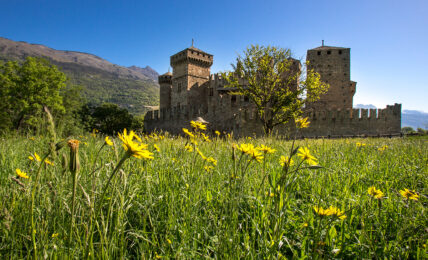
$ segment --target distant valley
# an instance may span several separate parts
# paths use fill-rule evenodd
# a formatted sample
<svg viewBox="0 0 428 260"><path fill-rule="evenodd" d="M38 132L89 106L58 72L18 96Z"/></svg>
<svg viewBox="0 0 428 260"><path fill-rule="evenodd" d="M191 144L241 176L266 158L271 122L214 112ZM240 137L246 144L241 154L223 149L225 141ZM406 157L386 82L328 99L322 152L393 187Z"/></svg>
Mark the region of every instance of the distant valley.
<svg viewBox="0 0 428 260"><path fill-rule="evenodd" d="M157 82L158 73L148 66L142 68L135 66L127 67L119 66L97 56L91 54L74 51L65 51L57 50L38 44L31 44L24 42L19 42L0 37L0 60L6 61L11 60L23 60L28 56L42 57L48 59L51 63L57 65L69 78L71 83L83 86L83 95L89 103L96 105L107 102L115 103L122 107L126 108L132 113L137 114L141 114L146 111L145 106L153 106L158 105L159 99L159 86Z"/></svg>

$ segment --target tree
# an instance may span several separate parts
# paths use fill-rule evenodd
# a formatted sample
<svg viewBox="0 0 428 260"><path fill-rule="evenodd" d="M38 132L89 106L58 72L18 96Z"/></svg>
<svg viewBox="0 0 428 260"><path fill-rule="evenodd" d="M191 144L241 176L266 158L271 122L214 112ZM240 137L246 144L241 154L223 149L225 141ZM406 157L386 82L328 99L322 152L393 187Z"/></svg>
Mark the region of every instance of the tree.
<svg viewBox="0 0 428 260"><path fill-rule="evenodd" d="M103 133L111 135L121 131L126 128L129 129L134 129L143 128L139 121L131 114L129 113L127 109L121 108L118 105L110 103L105 103L100 106L94 108L91 114L91 127L96 129Z"/></svg>
<svg viewBox="0 0 428 260"><path fill-rule="evenodd" d="M235 64L232 65L234 71L223 73L223 76L226 80L233 94L242 95L248 97L256 107L258 116L262 124L266 134L270 134L275 126L287 123L290 119L294 119L300 116L303 111L304 103L313 102L319 99L320 95L326 93L328 89L328 84L321 82L319 74L311 70L306 72L306 78L303 77L305 73L301 71L301 66L299 61L291 57L291 50L269 46L252 45L244 51L243 56L238 56Z"/></svg>
<svg viewBox="0 0 428 260"><path fill-rule="evenodd" d="M5 127L10 127L18 130L24 125L31 127L36 127L43 112L43 106L47 106L52 113L62 113L65 111L60 94L60 90L65 87L66 77L56 66L52 65L46 60L40 58L28 57L21 65L16 61L10 61L0 65L0 118L3 120L1 124Z"/></svg>

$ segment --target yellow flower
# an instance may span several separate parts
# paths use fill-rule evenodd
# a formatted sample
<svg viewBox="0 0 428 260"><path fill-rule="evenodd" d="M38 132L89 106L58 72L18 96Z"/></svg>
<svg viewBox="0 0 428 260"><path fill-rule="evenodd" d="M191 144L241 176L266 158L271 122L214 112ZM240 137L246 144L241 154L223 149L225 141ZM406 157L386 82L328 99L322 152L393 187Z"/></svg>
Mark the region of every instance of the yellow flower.
<svg viewBox="0 0 428 260"><path fill-rule="evenodd" d="M49 165L54 166L54 165L55 164L47 159L46 158L44 162Z"/></svg>
<svg viewBox="0 0 428 260"><path fill-rule="evenodd" d="M388 146L386 145L383 146L378 148L378 151L382 152L388 148Z"/></svg>
<svg viewBox="0 0 428 260"><path fill-rule="evenodd" d="M105 144L107 144L109 146L113 146L113 142L109 139L109 136L106 136L105 139Z"/></svg>
<svg viewBox="0 0 428 260"><path fill-rule="evenodd" d="M192 152L193 151L193 147L191 145L187 144L184 148L185 148L185 150L189 151L187 152Z"/></svg>
<svg viewBox="0 0 428 260"><path fill-rule="evenodd" d="M253 144L246 144L244 143L238 146L236 146L236 149L240 150L243 153L251 155L251 152L256 149L255 148Z"/></svg>
<svg viewBox="0 0 428 260"><path fill-rule="evenodd" d="M287 156L281 156L279 161L280 165L284 167L285 165L289 163L288 167L293 166L294 164L294 163L293 159L289 159L289 157Z"/></svg>
<svg viewBox="0 0 428 260"><path fill-rule="evenodd" d="M138 139L136 140L141 140L132 130L128 135L126 130L125 128L123 134L118 134L119 137L123 143L122 145L125 150L131 156L141 159L154 159L153 155L150 151L146 150L148 146L145 144L134 142L134 138Z"/></svg>
<svg viewBox="0 0 428 260"><path fill-rule="evenodd" d="M273 149L270 147L266 146L262 144L263 145L258 146L260 147L255 148L260 151L265 153L272 154L277 151L275 150L277 149Z"/></svg>
<svg viewBox="0 0 428 260"><path fill-rule="evenodd" d="M380 199L384 197L384 193L380 190L378 190L373 186L372 186L368 188L368 194L377 199Z"/></svg>
<svg viewBox="0 0 428 260"><path fill-rule="evenodd" d="M200 155L203 160L207 160L207 157L203 155L203 153L197 148L199 147L195 147L195 149L199 155Z"/></svg>
<svg viewBox="0 0 428 260"><path fill-rule="evenodd" d="M59 233L53 233L51 237L54 238L58 237Z"/></svg>
<svg viewBox="0 0 428 260"><path fill-rule="evenodd" d="M190 132L187 128L182 128L182 131L188 136L192 138L195 138L194 134Z"/></svg>
<svg viewBox="0 0 428 260"><path fill-rule="evenodd" d="M29 156L28 159L32 161L35 159L35 160L40 162L41 160L40 156L36 153L34 153L34 156Z"/></svg>
<svg viewBox="0 0 428 260"><path fill-rule="evenodd" d="M210 163L211 163L216 166L217 164L217 160L212 157L209 157L205 160Z"/></svg>
<svg viewBox="0 0 428 260"><path fill-rule="evenodd" d="M16 174L21 178L28 179L29 177L27 174L19 169L16 169Z"/></svg>
<svg viewBox="0 0 428 260"><path fill-rule="evenodd" d="M166 239L168 243L168 244L172 244L171 240L170 239Z"/></svg>
<svg viewBox="0 0 428 260"><path fill-rule="evenodd" d="M356 145L358 147L362 147L367 145L364 143L357 142Z"/></svg>
<svg viewBox="0 0 428 260"><path fill-rule="evenodd" d="M410 199L413 200L417 201L419 197L419 195L414 191L416 190L408 190L407 188L403 190L401 190L399 191L402 196L408 200Z"/></svg>
<svg viewBox="0 0 428 260"><path fill-rule="evenodd" d="M307 128L309 126L310 122L306 120L308 120L308 117L304 118L300 118L296 119L296 127L299 128Z"/></svg>
<svg viewBox="0 0 428 260"><path fill-rule="evenodd" d="M30 140L34 141L35 139L35 137L30 137Z"/></svg>
<svg viewBox="0 0 428 260"><path fill-rule="evenodd" d="M263 159L264 158L260 152L258 150L254 149L249 152L250 157L260 163Z"/></svg>
<svg viewBox="0 0 428 260"><path fill-rule="evenodd" d="M160 148L157 146L159 145L153 144L154 147L157 152L160 152Z"/></svg>
<svg viewBox="0 0 428 260"><path fill-rule="evenodd" d="M313 156L311 155L309 149L305 147L300 147L298 150L298 151L297 155L302 158L302 160L306 162L310 165L317 165L317 159Z"/></svg>
<svg viewBox="0 0 428 260"><path fill-rule="evenodd" d="M216 130L215 133L217 136L218 137L219 137L221 133L220 132Z"/></svg>
<svg viewBox="0 0 428 260"><path fill-rule="evenodd" d="M337 217L342 220L346 218L346 215L344 215L344 211L342 211L339 209L335 207L331 206L326 210L328 210L330 215L333 215Z"/></svg>
<svg viewBox="0 0 428 260"><path fill-rule="evenodd" d="M210 165L205 165L207 166L204 166L205 171L210 172L214 169L214 167Z"/></svg>
<svg viewBox="0 0 428 260"><path fill-rule="evenodd" d="M201 133L204 140L204 141L208 142L212 142L211 141L208 136L203 133Z"/></svg>
<svg viewBox="0 0 428 260"><path fill-rule="evenodd" d="M196 122L192 120L190 123L192 128L194 128L196 130L206 130L206 125L200 122Z"/></svg>
<svg viewBox="0 0 428 260"><path fill-rule="evenodd" d="M198 140L197 142L196 138L192 138L191 136L190 141L190 142L196 146L198 145Z"/></svg>
<svg viewBox="0 0 428 260"><path fill-rule="evenodd" d="M330 211L327 209L325 209L325 210L321 207L314 206L313 208L316 213L321 216L327 216L331 215Z"/></svg>

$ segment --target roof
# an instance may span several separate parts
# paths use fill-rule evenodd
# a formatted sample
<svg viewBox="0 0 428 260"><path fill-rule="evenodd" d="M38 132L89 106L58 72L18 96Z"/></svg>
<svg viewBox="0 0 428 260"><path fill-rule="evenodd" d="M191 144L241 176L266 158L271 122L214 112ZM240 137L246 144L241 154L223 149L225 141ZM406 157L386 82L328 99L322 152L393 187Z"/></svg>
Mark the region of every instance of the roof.
<svg viewBox="0 0 428 260"><path fill-rule="evenodd" d="M162 76L170 76L174 75L170 72L168 72L161 75Z"/></svg>
<svg viewBox="0 0 428 260"><path fill-rule="evenodd" d="M326 50L331 49L329 50L334 49L350 49L348 48L341 47L329 46L320 46L313 49L309 49L312 50Z"/></svg>

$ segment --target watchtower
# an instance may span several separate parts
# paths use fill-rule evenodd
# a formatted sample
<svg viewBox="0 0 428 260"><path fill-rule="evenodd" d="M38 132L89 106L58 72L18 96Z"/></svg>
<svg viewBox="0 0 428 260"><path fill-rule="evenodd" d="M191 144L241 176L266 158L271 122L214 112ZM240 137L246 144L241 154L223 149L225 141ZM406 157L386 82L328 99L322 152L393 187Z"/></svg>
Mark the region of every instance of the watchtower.
<svg viewBox="0 0 428 260"><path fill-rule="evenodd" d="M170 63L173 70L171 100L171 106L179 108L184 105L199 105L198 103L204 102L206 99L204 90L201 86L208 82L210 77L210 68L213 63L213 55L207 53L192 46L170 57ZM189 91L192 91L192 95L189 95Z"/></svg>
<svg viewBox="0 0 428 260"><path fill-rule="evenodd" d="M353 103L353 98L356 88L356 82L350 80L350 48L335 47L327 46L321 46L307 51L307 62L309 62L308 69L312 69L320 74L322 82L329 83L330 87L327 93L321 96L320 100L310 104L307 106L315 109L332 110L341 109L341 110L352 109Z"/></svg>
<svg viewBox="0 0 428 260"><path fill-rule="evenodd" d="M158 77L158 81L160 86L160 109L169 108L171 107L171 100L172 80L172 72L168 72Z"/></svg>

